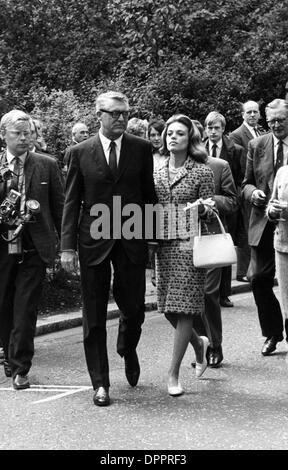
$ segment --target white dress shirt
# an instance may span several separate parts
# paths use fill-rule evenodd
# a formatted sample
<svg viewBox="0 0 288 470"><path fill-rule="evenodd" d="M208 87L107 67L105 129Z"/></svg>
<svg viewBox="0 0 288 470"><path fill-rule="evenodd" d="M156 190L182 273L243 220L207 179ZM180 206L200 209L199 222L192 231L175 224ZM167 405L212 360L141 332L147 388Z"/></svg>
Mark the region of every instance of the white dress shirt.
<svg viewBox="0 0 288 470"><path fill-rule="evenodd" d="M108 165L109 165L109 160L110 146L111 140L104 136L100 129L99 131L99 135L100 141L102 145L106 160ZM116 152L117 166L119 165L121 146L123 135L123 133L120 137L115 140L114 139Z"/></svg>
<svg viewBox="0 0 288 470"><path fill-rule="evenodd" d="M217 142L213 142L209 140L209 156L212 157L213 149L213 145L216 144L216 158L219 158L220 156L223 144L222 139Z"/></svg>

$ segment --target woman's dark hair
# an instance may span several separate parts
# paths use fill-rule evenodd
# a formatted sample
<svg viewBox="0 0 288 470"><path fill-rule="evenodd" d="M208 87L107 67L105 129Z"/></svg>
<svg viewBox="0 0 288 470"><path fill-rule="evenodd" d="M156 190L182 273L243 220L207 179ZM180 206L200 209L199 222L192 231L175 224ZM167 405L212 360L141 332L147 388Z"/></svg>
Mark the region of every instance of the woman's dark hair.
<svg viewBox="0 0 288 470"><path fill-rule="evenodd" d="M196 161L203 163L206 163L207 159L207 152L203 143L202 142L200 133L198 129L191 119L187 116L183 114L177 114L169 118L166 123L162 134L163 144L163 151L165 155L168 151L166 143L167 132L169 125L175 122L183 123L188 129L188 135L189 139L188 146L188 155L192 157Z"/></svg>
<svg viewBox="0 0 288 470"><path fill-rule="evenodd" d="M149 121L148 128L148 138L150 138L150 133L152 128L153 128L161 135L164 129L165 125L165 121L161 119L151 119L153 120Z"/></svg>

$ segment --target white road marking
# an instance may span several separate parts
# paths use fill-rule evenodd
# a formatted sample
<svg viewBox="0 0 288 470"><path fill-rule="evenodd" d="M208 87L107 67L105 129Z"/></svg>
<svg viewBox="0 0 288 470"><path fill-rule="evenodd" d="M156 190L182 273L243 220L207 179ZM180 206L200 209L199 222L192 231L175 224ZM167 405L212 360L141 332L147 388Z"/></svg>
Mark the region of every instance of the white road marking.
<svg viewBox="0 0 288 470"><path fill-rule="evenodd" d="M57 394L44 399L38 400L31 404L37 404L51 401L59 399L76 393L92 389L92 386L86 386L52 385L42 385L31 385L30 388L25 389L21 390L21 393L26 392L43 392L50 393L50 392L54 393L61 392ZM0 387L0 391L8 391L19 392L12 387Z"/></svg>

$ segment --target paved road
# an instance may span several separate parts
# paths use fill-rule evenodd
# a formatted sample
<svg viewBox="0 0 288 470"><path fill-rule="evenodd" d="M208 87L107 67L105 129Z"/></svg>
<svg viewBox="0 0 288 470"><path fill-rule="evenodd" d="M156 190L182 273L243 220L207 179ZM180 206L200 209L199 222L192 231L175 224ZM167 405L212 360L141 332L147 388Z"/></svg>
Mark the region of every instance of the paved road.
<svg viewBox="0 0 288 470"><path fill-rule="evenodd" d="M196 380L190 364L194 357L192 349L187 350L182 369L181 381L186 393L178 398L169 397L166 391L166 376L172 348L173 334L167 321L155 311L147 313L139 350L142 371L138 387L131 389L126 382L122 360L115 352L117 319L109 321L108 336L110 356L112 405L106 409L93 406L89 377L86 370L82 345L82 329L78 328L42 336L36 337L36 352L30 376L33 387L26 391L14 391L11 387L11 381L1 373L0 380L0 428L1 436L0 449L49 449L148 450L241 449L288 449L288 443L288 366L285 342L281 343L274 356L263 358L260 353L263 340L260 334L251 293L233 296L235 309L223 309L225 365L219 369L209 369L202 379Z"/></svg>

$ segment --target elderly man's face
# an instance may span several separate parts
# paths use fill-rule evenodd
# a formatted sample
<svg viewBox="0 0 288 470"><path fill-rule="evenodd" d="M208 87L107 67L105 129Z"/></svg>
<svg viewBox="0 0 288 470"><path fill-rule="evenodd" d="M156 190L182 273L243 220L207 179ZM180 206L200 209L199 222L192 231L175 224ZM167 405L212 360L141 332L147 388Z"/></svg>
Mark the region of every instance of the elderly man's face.
<svg viewBox="0 0 288 470"><path fill-rule="evenodd" d="M81 125L83 126L79 126L75 131L73 137L75 141L79 143L89 138L89 133L88 129L86 125Z"/></svg>
<svg viewBox="0 0 288 470"><path fill-rule="evenodd" d="M266 113L266 117L268 125L275 137L279 139L283 139L288 136L288 109L284 106L280 105L278 108L274 109L267 108Z"/></svg>
<svg viewBox="0 0 288 470"><path fill-rule="evenodd" d="M123 134L127 127L129 116L129 105L116 99L107 99L105 103L97 114L99 120L101 124L101 130L106 137L112 140L115 140Z"/></svg>
<svg viewBox="0 0 288 470"><path fill-rule="evenodd" d="M4 131L3 137L7 145L7 149L15 156L19 156L25 153L29 148L31 140L31 130L30 125L28 121L22 121L18 120L13 124L8 125L5 132Z"/></svg>
<svg viewBox="0 0 288 470"><path fill-rule="evenodd" d="M256 126L259 120L260 116L259 107L257 103L252 101L245 104L244 105L244 110L242 114L243 119L246 123L252 127Z"/></svg>

